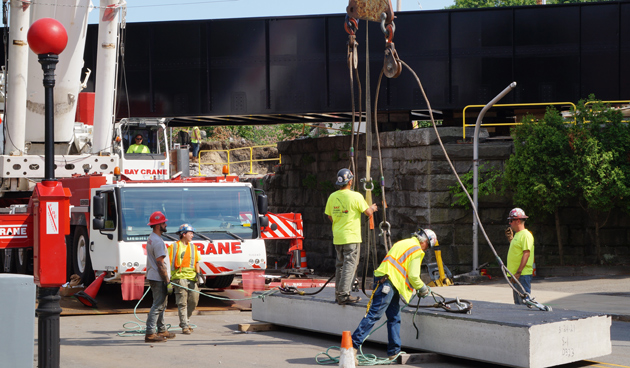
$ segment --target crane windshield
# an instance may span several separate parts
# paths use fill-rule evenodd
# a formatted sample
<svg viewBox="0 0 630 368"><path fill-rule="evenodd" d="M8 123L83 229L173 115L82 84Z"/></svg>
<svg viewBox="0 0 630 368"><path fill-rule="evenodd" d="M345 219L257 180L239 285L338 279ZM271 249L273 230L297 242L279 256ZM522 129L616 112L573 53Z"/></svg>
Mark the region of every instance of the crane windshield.
<svg viewBox="0 0 630 368"><path fill-rule="evenodd" d="M253 195L250 187L200 187L151 187L121 188L122 220L122 227L123 241L139 241L146 240L152 231L147 224L150 215L156 211L162 211L168 220L168 233L173 236L181 224L188 224L194 227L196 232L211 239L252 239L257 237ZM203 239L195 234L195 239L199 240Z"/></svg>

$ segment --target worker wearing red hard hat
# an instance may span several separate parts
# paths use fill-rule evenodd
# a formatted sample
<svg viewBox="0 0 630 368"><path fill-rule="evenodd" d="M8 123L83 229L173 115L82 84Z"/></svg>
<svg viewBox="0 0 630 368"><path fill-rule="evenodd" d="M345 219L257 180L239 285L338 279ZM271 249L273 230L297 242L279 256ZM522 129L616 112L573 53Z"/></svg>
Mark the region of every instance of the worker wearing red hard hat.
<svg viewBox="0 0 630 368"><path fill-rule="evenodd" d="M166 308L167 300L167 286L170 282L170 264L167 255L167 248L161 236L166 232L167 220L166 216L159 210L151 214L148 225L154 229L147 240L147 244L146 248L147 254L147 264L146 278L152 291L153 299L153 304L147 316L145 342L149 343L158 342L165 342L167 339L176 337L174 333L168 332L164 320L164 312Z"/></svg>
<svg viewBox="0 0 630 368"><path fill-rule="evenodd" d="M508 221L510 228L506 230L506 234L510 243L507 259L507 269L515 276L511 280L513 284L517 279L527 294L531 293L531 284L533 272L534 254L534 238L531 232L525 228L525 221L528 217L521 208L514 208L509 212ZM513 291L514 304L524 304L519 294L515 291ZM512 232L513 236L509 233Z"/></svg>

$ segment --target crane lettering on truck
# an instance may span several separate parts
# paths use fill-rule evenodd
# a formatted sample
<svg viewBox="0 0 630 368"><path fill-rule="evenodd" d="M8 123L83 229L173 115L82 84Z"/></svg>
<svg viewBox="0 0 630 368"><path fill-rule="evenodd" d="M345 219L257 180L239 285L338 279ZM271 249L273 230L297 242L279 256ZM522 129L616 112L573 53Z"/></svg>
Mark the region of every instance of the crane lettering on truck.
<svg viewBox="0 0 630 368"><path fill-rule="evenodd" d="M168 171L167 169L124 169L123 172L126 175L135 175L139 174L146 175L167 175Z"/></svg>
<svg viewBox="0 0 630 368"><path fill-rule="evenodd" d="M241 242L218 242L216 246L212 243L209 243L207 246L201 243L193 243L199 251L201 255L213 254L217 255L226 254L242 254ZM146 254L146 242L142 246L145 256Z"/></svg>
<svg viewBox="0 0 630 368"><path fill-rule="evenodd" d="M0 237L4 239L11 238L27 238L28 234L27 232L28 228L28 225L23 225L19 226L0 226Z"/></svg>

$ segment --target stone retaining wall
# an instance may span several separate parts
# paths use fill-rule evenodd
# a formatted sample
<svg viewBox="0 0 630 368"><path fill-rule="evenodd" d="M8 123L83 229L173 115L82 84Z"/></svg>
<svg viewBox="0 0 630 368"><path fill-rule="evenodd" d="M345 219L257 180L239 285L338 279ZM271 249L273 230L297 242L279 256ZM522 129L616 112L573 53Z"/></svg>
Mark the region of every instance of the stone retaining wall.
<svg viewBox="0 0 630 368"><path fill-rule="evenodd" d="M448 187L457 184L432 127L414 130L380 133L386 199L389 207L386 216L391 225L393 242L407 237L419 226L433 229L438 236L444 261L453 272L469 272L472 264L472 210L451 206L452 200ZM305 246L309 267L321 273L334 272L335 254L332 242L331 225L324 212L327 197L335 189L333 185L338 169L349 166L348 150L351 137L340 136L282 142L277 145L282 158L282 164L275 175L256 182L268 193L271 212L301 212L304 219ZM578 207L563 208L561 218L565 264L591 264L595 262L594 246L585 228L591 225L585 212ZM503 232L507 226L507 214L513 206L510 198L495 196L491 198L480 198L480 216L489 237L501 258L505 261L508 244ZM630 217L614 212L602 231L602 254L612 265L630 261ZM554 219L550 218L529 219L527 226L535 236L537 265L545 266L559 265L559 261ZM457 143L461 138L461 128L439 127L440 136L458 173L462 174L472 170L473 145ZM479 147L480 163L502 169L505 162L513 152L513 142L491 142L486 140ZM288 244L282 241L268 242L269 265L272 269L277 260L279 267L286 263ZM479 234L479 264L496 261L480 229ZM371 176L380 179L380 165L375 136ZM356 179L365 176L365 151L358 152ZM383 215L382 196L373 199L380 206L376 216L377 231ZM470 127L466 135L471 138L473 132ZM378 248L384 254L380 237ZM482 142L487 136L487 132L482 131ZM362 137L359 147L366 147Z"/></svg>

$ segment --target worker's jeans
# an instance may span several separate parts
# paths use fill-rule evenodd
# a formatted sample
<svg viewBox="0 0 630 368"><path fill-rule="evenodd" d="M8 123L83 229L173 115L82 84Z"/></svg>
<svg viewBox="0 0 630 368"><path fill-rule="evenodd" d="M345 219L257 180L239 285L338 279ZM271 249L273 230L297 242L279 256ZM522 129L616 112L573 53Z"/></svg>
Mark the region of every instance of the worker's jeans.
<svg viewBox="0 0 630 368"><path fill-rule="evenodd" d="M197 158L198 156L199 151L200 147L200 143L191 143L192 147L192 152L193 158Z"/></svg>
<svg viewBox="0 0 630 368"><path fill-rule="evenodd" d="M387 355L392 356L397 354L401 351L400 328L401 319L400 315L399 298L399 294L395 287L388 280L379 285L373 293L372 303L368 312L352 335L353 346L358 349L359 345L361 345L371 331L374 326L380 319L384 312L387 318L387 326L388 338ZM383 293L383 288L389 288L387 294ZM379 277L375 279L375 286L381 278Z"/></svg>
<svg viewBox="0 0 630 368"><path fill-rule="evenodd" d="M190 291L186 289L174 286L174 290L180 323L179 326L183 328L189 327L189 319L197 306L199 299L199 293ZM196 280L195 281L184 279L171 280L175 285L180 285L192 290L199 291Z"/></svg>
<svg viewBox="0 0 630 368"><path fill-rule="evenodd" d="M164 313L167 303L167 288L163 281L159 281L149 280L149 285L152 291L153 299L153 303L147 317L146 326L146 334L149 335L156 333L156 325L157 327L157 332L163 332L167 330L164 321Z"/></svg>
<svg viewBox="0 0 630 368"><path fill-rule="evenodd" d="M358 264L358 257L360 248L360 244L356 243L350 243L352 244L335 245L336 253L336 266L335 289L336 300L339 302L346 300L350 295L355 276L356 269Z"/></svg>
<svg viewBox="0 0 630 368"><path fill-rule="evenodd" d="M521 284L527 293L531 293L531 287L532 275L521 275L518 280ZM514 304L520 305L521 304L525 304L517 292L513 290L513 296ZM518 289L520 289L517 284L513 285Z"/></svg>

